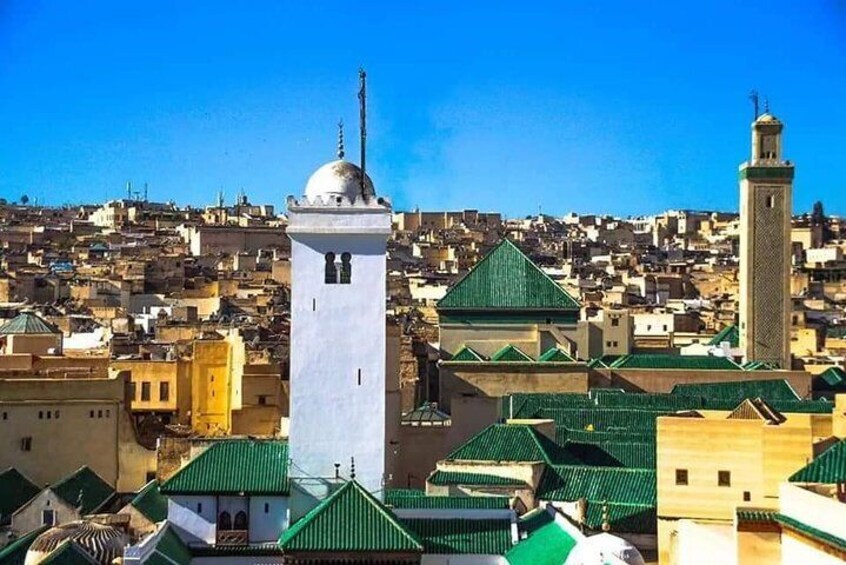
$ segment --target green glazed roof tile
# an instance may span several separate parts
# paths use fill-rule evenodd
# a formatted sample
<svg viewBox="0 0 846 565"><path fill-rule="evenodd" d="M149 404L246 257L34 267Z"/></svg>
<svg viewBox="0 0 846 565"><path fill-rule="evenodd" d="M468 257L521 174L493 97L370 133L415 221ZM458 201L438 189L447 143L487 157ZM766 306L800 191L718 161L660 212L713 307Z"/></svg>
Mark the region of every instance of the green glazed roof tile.
<svg viewBox="0 0 846 565"><path fill-rule="evenodd" d="M571 311L579 309L579 304L571 296L536 265L511 242L505 238L499 245L492 250L466 275L453 286L438 303L437 310L566 310Z"/></svg>
<svg viewBox="0 0 846 565"><path fill-rule="evenodd" d="M505 555L512 546L511 539L511 520L473 519L404 519L403 523L421 539L427 554Z"/></svg>
<svg viewBox="0 0 846 565"><path fill-rule="evenodd" d="M567 557L576 544L576 540L555 522L552 516L545 510L538 509L520 518L518 526L521 532L525 532L527 537L511 548L506 555L507 560L510 565L560 565L566 562Z"/></svg>
<svg viewBox="0 0 846 565"><path fill-rule="evenodd" d="M656 464L656 444L652 442L614 441L606 441L597 443L575 442L569 442L564 445L565 449L587 465L592 466L605 466L654 469Z"/></svg>
<svg viewBox="0 0 846 565"><path fill-rule="evenodd" d="M0 474L0 523L7 519L19 508L40 492L41 489L20 473L14 468L10 468Z"/></svg>
<svg viewBox="0 0 846 565"><path fill-rule="evenodd" d="M56 334L62 332L57 327L31 312L23 312L0 327L0 335L21 334Z"/></svg>
<svg viewBox="0 0 846 565"><path fill-rule="evenodd" d="M789 478L790 482L833 484L846 482L846 440L841 440L834 444L803 468L798 471Z"/></svg>
<svg viewBox="0 0 846 565"><path fill-rule="evenodd" d="M510 498L503 496L430 496L415 494L408 494L404 491L390 490L385 492L385 504L392 508L415 509L510 509Z"/></svg>
<svg viewBox="0 0 846 565"><path fill-rule="evenodd" d="M450 361L473 362L481 362L485 360L483 356L478 353L471 348L465 345L450 359Z"/></svg>
<svg viewBox="0 0 846 565"><path fill-rule="evenodd" d="M167 498L160 493L158 481L152 480L140 490L131 502L132 506L152 522L156 523L167 519Z"/></svg>
<svg viewBox="0 0 846 565"><path fill-rule="evenodd" d="M652 469L633 469L618 467L569 466L549 466L545 471L538 489L538 497L543 500L562 501L574 501L584 498L590 502L601 502L655 506L657 501L656 486L656 472Z"/></svg>
<svg viewBox="0 0 846 565"><path fill-rule="evenodd" d="M161 485L160 492L167 495L212 493L221 494L285 494L289 493L288 470L288 442L273 440L236 439L218 441L191 461Z"/></svg>
<svg viewBox="0 0 846 565"><path fill-rule="evenodd" d="M435 471L428 479L428 482L433 485L440 486L458 485L471 486L515 487L527 487L526 483L517 479L502 477L489 474L462 472Z"/></svg>
<svg viewBox="0 0 846 565"><path fill-rule="evenodd" d="M159 539L156 545L154 555L158 556L161 563L175 563L179 565L187 565L191 562L192 556L189 549L174 530L170 524L164 526L166 530Z"/></svg>
<svg viewBox="0 0 846 565"><path fill-rule="evenodd" d="M822 373L816 376L813 380L813 390L818 391L846 391L846 371L838 367L831 367Z"/></svg>
<svg viewBox="0 0 846 565"><path fill-rule="evenodd" d="M731 400L738 403L747 398L755 398L759 397L769 402L785 400L790 401L800 400L799 396L787 381L783 379L773 379L771 380L751 380L727 382L678 384L673 387L671 394L681 394L687 396L698 396L708 399L718 399Z"/></svg>
<svg viewBox="0 0 846 565"><path fill-rule="evenodd" d="M419 538L405 526L379 501L353 480L347 482L283 533L279 540L279 546L283 551L304 552L420 552L424 548Z"/></svg>
<svg viewBox="0 0 846 565"><path fill-rule="evenodd" d="M607 503L607 514L611 533L615 532L649 534L657 534L657 506L651 505L616 503ZM588 504L585 519L585 525L589 528L597 531L602 529L603 521L603 504L597 501Z"/></svg>
<svg viewBox="0 0 846 565"><path fill-rule="evenodd" d="M690 356L659 354L629 354L619 358L610 364L610 368L615 369L668 369L691 370L741 370L740 366L730 359L724 357L704 356Z"/></svg>
<svg viewBox="0 0 846 565"><path fill-rule="evenodd" d="M777 512L772 510L747 508L738 508L736 512L738 521L751 522L773 522L776 520Z"/></svg>
<svg viewBox="0 0 846 565"><path fill-rule="evenodd" d="M72 507L79 507L81 514L90 514L105 504L115 493L114 489L104 480L87 466L83 466L79 470L50 486L51 490L60 498Z"/></svg>
<svg viewBox="0 0 846 565"><path fill-rule="evenodd" d="M575 359L562 350L556 347L552 347L540 356L538 360L540 362L576 362L576 359Z"/></svg>
<svg viewBox="0 0 846 565"><path fill-rule="evenodd" d="M514 345L509 344L497 351L491 358L491 362L532 362L533 360Z"/></svg>
<svg viewBox="0 0 846 565"><path fill-rule="evenodd" d="M732 324L725 327L708 342L708 345L714 346L718 346L725 342L729 342L731 348L735 348L739 347L739 330L735 324Z"/></svg>
<svg viewBox="0 0 846 565"><path fill-rule="evenodd" d="M776 514L776 521L782 525L821 542L834 548L841 552L846 551L846 539L840 537L818 529L783 514Z"/></svg>
<svg viewBox="0 0 846 565"><path fill-rule="evenodd" d="M503 461L522 462L541 461L552 464L577 463L577 461L552 440L531 427L526 425L512 424L493 424L457 448L447 456L447 460L487 461Z"/></svg>
<svg viewBox="0 0 846 565"><path fill-rule="evenodd" d="M24 565L28 549L39 535L49 529L49 526L45 525L39 527L12 541L0 550L0 564L5 565Z"/></svg>

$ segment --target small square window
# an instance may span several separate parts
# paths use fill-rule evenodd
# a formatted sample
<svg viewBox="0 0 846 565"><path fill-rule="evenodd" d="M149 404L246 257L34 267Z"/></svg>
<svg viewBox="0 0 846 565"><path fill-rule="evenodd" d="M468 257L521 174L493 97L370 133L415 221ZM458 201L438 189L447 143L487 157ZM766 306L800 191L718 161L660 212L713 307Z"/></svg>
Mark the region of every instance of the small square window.
<svg viewBox="0 0 846 565"><path fill-rule="evenodd" d="M151 382L142 382L141 389L141 402L149 402L151 398Z"/></svg>
<svg viewBox="0 0 846 565"><path fill-rule="evenodd" d="M197 513L201 514L202 512L202 504L203 503L199 502L197 504Z"/></svg>
<svg viewBox="0 0 846 565"><path fill-rule="evenodd" d="M32 436L29 436L21 438L21 450L27 452L31 451L32 440Z"/></svg>
<svg viewBox="0 0 846 565"><path fill-rule="evenodd" d="M613 318L611 318L611 323L612 327L616 327L620 325L620 321L619 318L615 317Z"/></svg>
<svg viewBox="0 0 846 565"><path fill-rule="evenodd" d="M54 418L56 419L59 419L60 415L60 411L56 410L54 414Z"/></svg>
<svg viewBox="0 0 846 565"><path fill-rule="evenodd" d="M103 412L102 410L98 410L97 412L97 416L98 418L102 418L103 416Z"/></svg>
<svg viewBox="0 0 846 565"><path fill-rule="evenodd" d="M266 514L269 513L270 506L269 503L265 503L264 506L264 511Z"/></svg>
<svg viewBox="0 0 846 565"><path fill-rule="evenodd" d="M89 417L92 418L94 418L94 414L95 415L93 410L92 409L89 413Z"/></svg>
<svg viewBox="0 0 846 565"><path fill-rule="evenodd" d="M749 491L744 491L743 494L743 501L747 502L751 501L751 492Z"/></svg>
<svg viewBox="0 0 846 565"><path fill-rule="evenodd" d="M676 485L680 485L683 486L688 485L688 470L684 469L675 469L675 481Z"/></svg>
<svg viewBox="0 0 846 565"><path fill-rule="evenodd" d="M774 195L768 195L766 201L766 207L771 209L775 207L775 200L776 200Z"/></svg>
<svg viewBox="0 0 846 565"><path fill-rule="evenodd" d="M39 419L43 419L43 411L39 411L38 413L38 417Z"/></svg>
<svg viewBox="0 0 846 565"><path fill-rule="evenodd" d="M3 412L2 414L2 418L3 420L7 420L8 418L8 412Z"/></svg>
<svg viewBox="0 0 846 565"><path fill-rule="evenodd" d="M725 487L731 487L731 475L730 471L718 471L718 486Z"/></svg>

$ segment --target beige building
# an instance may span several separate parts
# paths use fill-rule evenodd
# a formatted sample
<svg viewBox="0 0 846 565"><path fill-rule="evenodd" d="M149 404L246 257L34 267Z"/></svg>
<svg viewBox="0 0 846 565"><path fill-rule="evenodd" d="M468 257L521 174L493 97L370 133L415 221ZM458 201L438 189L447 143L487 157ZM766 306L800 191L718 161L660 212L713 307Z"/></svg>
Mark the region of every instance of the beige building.
<svg viewBox="0 0 846 565"><path fill-rule="evenodd" d="M752 146L751 159L740 166L740 210L741 222L740 245L740 343L746 361L773 362L786 369L791 367L789 341L791 249L792 185L794 170L792 163L782 159L782 122L766 112L752 124Z"/></svg>
<svg viewBox="0 0 846 565"><path fill-rule="evenodd" d="M751 507L770 510L778 508L780 485L813 458L814 454L828 444L833 433L832 414L779 413L762 400L746 399L733 411L700 411L657 418L657 472L659 564L705 563L694 556L707 557L717 563L734 563L734 522L738 507Z"/></svg>

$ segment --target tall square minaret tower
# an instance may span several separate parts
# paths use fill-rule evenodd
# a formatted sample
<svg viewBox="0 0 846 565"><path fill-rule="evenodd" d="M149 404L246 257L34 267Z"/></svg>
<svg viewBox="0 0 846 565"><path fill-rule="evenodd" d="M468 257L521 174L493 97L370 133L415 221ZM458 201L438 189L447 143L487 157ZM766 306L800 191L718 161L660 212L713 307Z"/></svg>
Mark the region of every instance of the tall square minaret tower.
<svg viewBox="0 0 846 565"><path fill-rule="evenodd" d="M381 497L385 476L386 374L386 244L391 231L391 207L388 201L375 195L372 182L359 167L342 159L325 164L312 175L300 200L289 196L287 233L291 240L290 428L289 433L292 487L292 520L330 493L337 472L348 479L354 471L357 482Z"/></svg>
<svg viewBox="0 0 846 565"><path fill-rule="evenodd" d="M752 157L739 168L740 191L740 344L746 361L760 361L776 363L782 368L791 369L789 342L791 299L790 295L792 191L794 168L789 161L782 160L782 138L783 124L771 114L765 113L756 119L752 126Z"/></svg>

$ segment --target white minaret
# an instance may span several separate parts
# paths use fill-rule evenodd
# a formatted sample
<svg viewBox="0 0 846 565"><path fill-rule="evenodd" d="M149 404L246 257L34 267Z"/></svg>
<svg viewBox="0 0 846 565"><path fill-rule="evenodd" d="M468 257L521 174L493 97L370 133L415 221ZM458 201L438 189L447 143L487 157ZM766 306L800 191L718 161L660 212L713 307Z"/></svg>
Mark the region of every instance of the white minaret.
<svg viewBox="0 0 846 565"><path fill-rule="evenodd" d="M385 199L376 197L372 183L358 166L343 160L343 148L339 147L339 159L322 166L309 178L303 199L287 198L289 218L287 232L292 242L291 255L290 428L289 432L292 483L291 520L297 519L331 491L337 467L342 477L349 478L354 459L356 481L381 498L385 478L386 243L391 231L391 204Z"/></svg>

